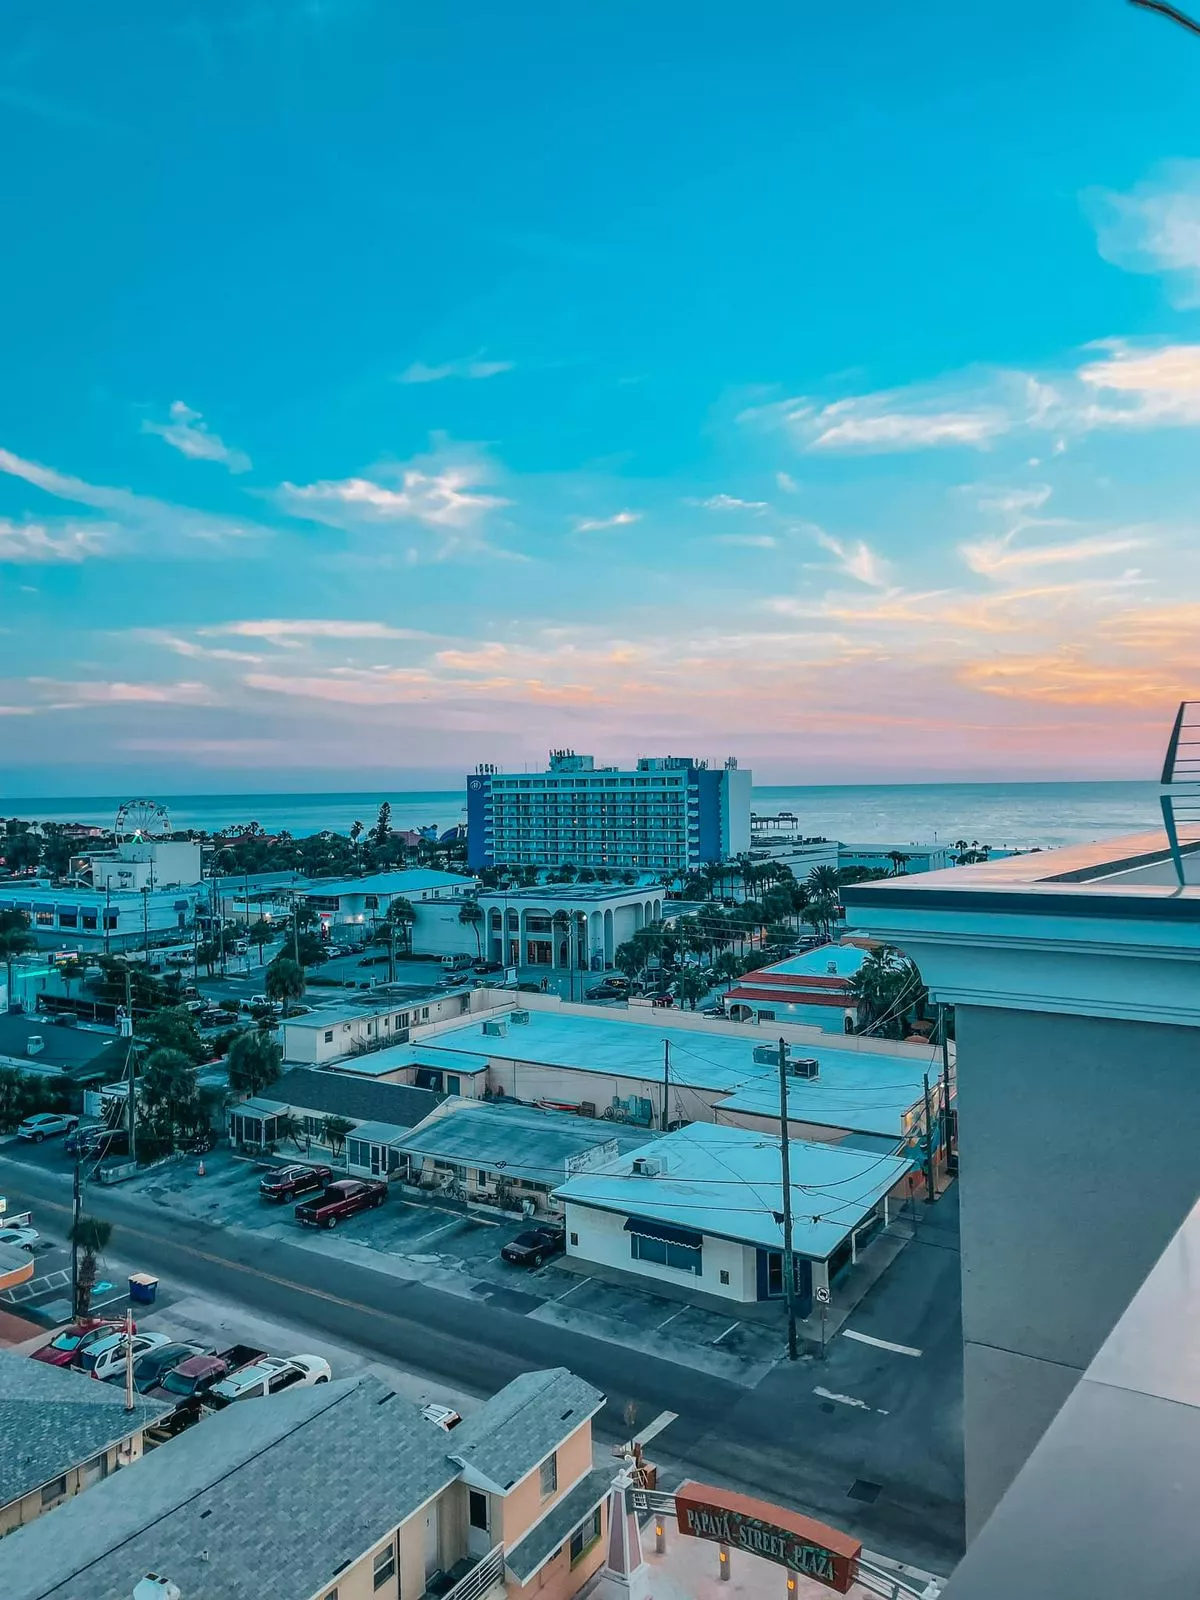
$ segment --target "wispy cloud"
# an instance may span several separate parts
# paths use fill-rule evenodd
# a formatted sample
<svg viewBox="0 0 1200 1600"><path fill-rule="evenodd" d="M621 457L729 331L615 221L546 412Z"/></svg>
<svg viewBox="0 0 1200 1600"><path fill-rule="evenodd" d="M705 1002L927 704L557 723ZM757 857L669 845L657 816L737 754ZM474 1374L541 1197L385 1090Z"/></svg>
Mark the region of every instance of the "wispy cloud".
<svg viewBox="0 0 1200 1600"><path fill-rule="evenodd" d="M513 370L515 365L512 361L488 359L481 352L471 357L455 359L438 365L429 365L420 361L415 362L399 375L397 381L406 385L435 383L452 379L475 380L485 380Z"/></svg>
<svg viewBox="0 0 1200 1600"><path fill-rule="evenodd" d="M800 486L790 473L784 471L780 471L775 474L778 487L784 492L790 494L795 494L799 492Z"/></svg>
<svg viewBox="0 0 1200 1600"><path fill-rule="evenodd" d="M27 679L30 685L46 696L45 710L65 710L94 706L120 704L165 705L210 705L218 703L214 692L207 684L195 681L159 682L140 682L95 680L69 681L37 676Z"/></svg>
<svg viewBox="0 0 1200 1600"><path fill-rule="evenodd" d="M271 530L253 522L160 501L126 489L95 485L26 459L0 447L0 472L24 481L57 498L105 512L114 518L129 535L152 543L157 554L172 548L180 539L222 545L229 542L271 537Z"/></svg>
<svg viewBox="0 0 1200 1600"><path fill-rule="evenodd" d="M203 637L230 636L262 640L283 647L296 648L300 640L369 640L428 639L435 636L417 630L394 627L377 621L340 619L254 619L209 626L198 630Z"/></svg>
<svg viewBox="0 0 1200 1600"><path fill-rule="evenodd" d="M29 565L79 564L91 557L102 556L111 552L110 531L102 526L65 522L53 525L29 521L19 523L0 517L0 564Z"/></svg>
<svg viewBox="0 0 1200 1600"><path fill-rule="evenodd" d="M127 630L125 636L134 640L163 648L186 659L201 659L251 664L259 663L263 659L260 655L219 647L207 647L194 640L168 630L147 628Z"/></svg>
<svg viewBox="0 0 1200 1600"><path fill-rule="evenodd" d="M822 530L817 530L815 536L820 546L835 556L839 569L846 575L867 586L878 588L886 587L889 580L889 564L862 540L844 541L833 536Z"/></svg>
<svg viewBox="0 0 1200 1600"><path fill-rule="evenodd" d="M575 520L575 531L582 533L609 530L630 525L641 520L642 512L625 509L606 517L580 517Z"/></svg>
<svg viewBox="0 0 1200 1600"><path fill-rule="evenodd" d="M779 541L773 536L764 534L760 535L750 534L727 534L711 536L707 542L734 547L765 549L772 549L777 547Z"/></svg>
<svg viewBox="0 0 1200 1600"><path fill-rule="evenodd" d="M768 502L744 499L724 493L718 493L703 499L687 499L687 504L715 512L749 512L760 513L769 509Z"/></svg>
<svg viewBox="0 0 1200 1600"><path fill-rule="evenodd" d="M1108 354L1079 368L1078 377L1088 391L1105 397L1101 400L1084 404L1079 419L1087 427L1147 427L1200 425L1200 344L1176 344L1143 349L1124 341L1112 340L1102 346Z"/></svg>
<svg viewBox="0 0 1200 1600"><path fill-rule="evenodd" d="M958 547L963 560L972 571L994 580L1002 580L1028 571L1050 566L1076 564L1107 558L1145 548L1149 542L1146 538L1117 535L1088 535L1064 542L1039 545L1017 545L1018 534L1015 530L997 537L964 544Z"/></svg>
<svg viewBox="0 0 1200 1600"><path fill-rule="evenodd" d="M189 459L215 462L224 465L234 474L248 470L251 464L249 457L242 451L230 447L215 433L211 431L203 420L202 414L192 409L183 400L177 400L170 406L169 419L166 423L145 419L142 424L142 431L159 437Z"/></svg>
<svg viewBox="0 0 1200 1600"><path fill-rule="evenodd" d="M1127 194L1093 189L1083 197L1096 228L1098 249L1104 258L1126 271L1164 275L1175 303L1182 307L1200 306L1200 161L1182 161L1164 165L1151 178Z"/></svg>

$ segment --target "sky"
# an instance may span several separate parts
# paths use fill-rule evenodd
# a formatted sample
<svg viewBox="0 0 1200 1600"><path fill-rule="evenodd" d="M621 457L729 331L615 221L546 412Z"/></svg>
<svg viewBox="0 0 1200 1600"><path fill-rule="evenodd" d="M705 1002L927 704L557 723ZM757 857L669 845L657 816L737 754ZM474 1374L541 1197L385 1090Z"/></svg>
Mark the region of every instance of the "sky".
<svg viewBox="0 0 1200 1600"><path fill-rule="evenodd" d="M1200 39L1121 0L811 4L811 0L397 5L393 0L9 1L0 71L0 147L7 152L0 240L0 795L350 788L376 779L437 784L484 761L523 765L564 744L615 761L646 753L734 754L765 783L1154 776L1177 700L1200 692Z"/></svg>

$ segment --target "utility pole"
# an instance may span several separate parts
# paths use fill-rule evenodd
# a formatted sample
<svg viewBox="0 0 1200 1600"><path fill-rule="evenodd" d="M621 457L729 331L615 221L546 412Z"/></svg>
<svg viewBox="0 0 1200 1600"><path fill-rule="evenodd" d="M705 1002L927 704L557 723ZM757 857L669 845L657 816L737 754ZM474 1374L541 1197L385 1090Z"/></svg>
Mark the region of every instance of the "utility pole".
<svg viewBox="0 0 1200 1600"><path fill-rule="evenodd" d="M939 1006L939 1026L942 1061L942 1081L941 1114L943 1157L949 1168L950 1146L950 1073L946 1008L944 1003Z"/></svg>
<svg viewBox="0 0 1200 1600"><path fill-rule="evenodd" d="M78 1313L79 1306L78 1291L78 1260L79 1250L78 1241L79 1225L82 1213L82 1197L81 1150L77 1139L74 1167L73 1198L73 1223L71 1239L71 1280L72 1288L71 1301L73 1319Z"/></svg>
<svg viewBox="0 0 1200 1600"><path fill-rule="evenodd" d="M662 1102L661 1125L662 1131L666 1132L668 1128L669 1109L670 1045L668 1040L663 1040L664 1055L663 1097Z"/></svg>
<svg viewBox="0 0 1200 1600"><path fill-rule="evenodd" d="M294 957L298 967L300 964L299 933L298 906L298 901L293 888L292 901L292 912L294 943Z"/></svg>
<svg viewBox="0 0 1200 1600"><path fill-rule="evenodd" d="M149 976L149 925L148 910L149 888L144 886L142 890L143 906L143 950L145 962L144 972Z"/></svg>
<svg viewBox="0 0 1200 1600"><path fill-rule="evenodd" d="M136 1083L134 1069L135 1052L134 1041L134 1018L131 996L131 976L127 967L125 975L126 1004L129 1032L126 1063L127 1089L127 1111L130 1161L136 1162Z"/></svg>
<svg viewBox="0 0 1200 1600"><path fill-rule="evenodd" d="M793 1252L793 1226L791 1196L787 1076L787 1043L781 1036L778 1046L780 1108L783 1245L784 1288L788 1330L788 1357L791 1362L798 1359L798 1350L795 1281L795 1262Z"/></svg>
<svg viewBox="0 0 1200 1600"><path fill-rule="evenodd" d="M925 1157L927 1192L927 1204L937 1199L934 1168L932 1137L932 1116L929 1075L926 1071L924 1077L925 1150Z"/></svg>
<svg viewBox="0 0 1200 1600"><path fill-rule="evenodd" d="M110 953L110 921L109 912L111 904L111 882L106 878L105 887L105 903L103 936L104 940L104 952L107 957Z"/></svg>

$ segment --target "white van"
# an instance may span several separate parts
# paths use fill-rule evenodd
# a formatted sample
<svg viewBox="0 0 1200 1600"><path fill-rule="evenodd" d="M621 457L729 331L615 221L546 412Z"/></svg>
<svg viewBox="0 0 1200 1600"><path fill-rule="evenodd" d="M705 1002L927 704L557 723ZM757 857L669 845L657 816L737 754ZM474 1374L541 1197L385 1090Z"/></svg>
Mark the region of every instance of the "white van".
<svg viewBox="0 0 1200 1600"><path fill-rule="evenodd" d="M469 970L473 967L474 959L469 954L461 953L444 955L441 959L441 965L444 972L457 972Z"/></svg>

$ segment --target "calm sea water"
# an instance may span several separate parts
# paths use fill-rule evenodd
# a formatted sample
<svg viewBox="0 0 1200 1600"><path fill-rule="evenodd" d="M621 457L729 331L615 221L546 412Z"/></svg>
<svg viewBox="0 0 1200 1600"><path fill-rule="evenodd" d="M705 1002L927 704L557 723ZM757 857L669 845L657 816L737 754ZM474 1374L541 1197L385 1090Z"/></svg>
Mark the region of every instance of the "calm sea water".
<svg viewBox="0 0 1200 1600"><path fill-rule="evenodd" d="M1136 782L998 783L850 786L772 786L753 789L753 808L761 814L795 811L804 833L858 843L898 844L974 840L994 846L1051 846L1092 840L1158 825L1157 785ZM285 829L298 836L329 829L346 833L356 819L370 826L384 798L391 803L393 826L403 829L435 824L442 830L465 819L465 792L449 790L307 794L159 795L175 827L217 831L232 824L256 821L268 832ZM95 796L72 799L28 799L0 802L0 810L31 820L111 824L121 799Z"/></svg>

